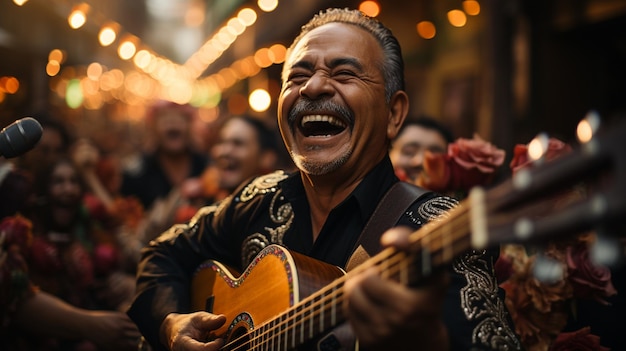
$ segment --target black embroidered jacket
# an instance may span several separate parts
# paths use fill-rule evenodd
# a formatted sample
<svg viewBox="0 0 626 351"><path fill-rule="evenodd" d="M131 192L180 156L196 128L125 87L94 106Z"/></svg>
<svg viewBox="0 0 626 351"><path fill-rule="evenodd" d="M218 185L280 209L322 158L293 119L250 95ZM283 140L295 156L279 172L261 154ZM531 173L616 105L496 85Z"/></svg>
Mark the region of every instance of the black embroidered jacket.
<svg viewBox="0 0 626 351"><path fill-rule="evenodd" d="M389 158L385 158L363 180L346 200L332 210L318 237L314 243L308 204L299 174L288 175L280 171L257 178L243 185L229 197L218 204L201 209L189 223L174 226L155 240L145 249L139 266L137 296L129 312L130 317L135 321L146 338L155 349L162 348L158 344L158 332L160 324L169 312L189 312L190 282L194 271L204 260L213 259L242 271L261 250L271 244L280 244L292 250L341 267L346 265L361 231L385 192L397 181ZM450 269L452 278L444 309L444 319L449 331L452 349L461 350L481 349L512 350L521 348L508 322L503 300L493 273L494 256L486 252L471 251L456 260ZM424 223L443 214L458 203L453 199L429 193L408 208L398 223L418 229Z"/></svg>

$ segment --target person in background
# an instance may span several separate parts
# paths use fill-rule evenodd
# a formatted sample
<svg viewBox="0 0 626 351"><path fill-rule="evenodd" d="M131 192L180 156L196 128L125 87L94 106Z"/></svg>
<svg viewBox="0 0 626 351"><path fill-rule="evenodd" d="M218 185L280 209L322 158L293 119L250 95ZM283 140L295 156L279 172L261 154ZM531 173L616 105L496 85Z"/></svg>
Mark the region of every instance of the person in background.
<svg viewBox="0 0 626 351"><path fill-rule="evenodd" d="M242 272L262 250L273 243L335 266L346 268L358 246L360 234L389 189L398 184L416 189L413 185L398 182L388 155L389 148L408 112L408 96L404 90L403 61L399 43L388 28L357 10L329 9L318 14L304 26L287 51L282 74L282 89L279 96L277 121L285 144L298 170L292 174L277 171L246 182L217 206L204 207L189 223L176 225L151 242L145 250L138 268L136 297L128 313L155 350L219 350L226 340L209 336L227 322L225 316L197 309L191 302L193 273L209 258ZM421 350L519 349L519 344L505 317L506 313L493 273L491 251L481 250L464 253L448 265L413 286L379 275L379 267L358 271L347 280L341 291L342 304L339 308L348 321L347 329L356 335L361 350ZM455 206L454 199L430 192L423 194L400 212L398 220L382 239L381 245L409 251L409 233ZM329 350L341 349L340 340L334 336L323 344ZM295 340L284 337L275 342Z"/></svg>
<svg viewBox="0 0 626 351"><path fill-rule="evenodd" d="M69 161L59 158L54 164L60 165L52 170L49 193L57 195L56 206L39 202L41 212L37 211L38 226L20 213L34 214L28 203L23 207L16 204L0 222L0 349L17 351L26 350L136 350L142 337L136 327L123 312L107 309L85 308L87 304L81 306L87 299L76 298L86 293L82 284L93 278L94 259L83 250L76 248L77 238L72 239L70 233L63 233L64 228L80 232L84 229L70 224L72 218L78 215L73 204L80 198L76 177L72 177ZM31 184L28 188L14 189L25 196L38 187ZM45 288L52 288L54 292L46 292L32 280L33 273ZM64 262L77 264L64 271L73 277L62 275ZM42 235L41 226L44 222L50 224L49 231ZM51 243L62 236L68 239L63 243ZM60 292L67 300L55 295ZM34 235L33 230L38 230L38 236ZM83 237L83 244L88 239Z"/></svg>
<svg viewBox="0 0 626 351"><path fill-rule="evenodd" d="M200 177L187 181L181 190L185 201L176 211L175 222L180 223L187 221L203 206L212 204L223 199L246 180L273 171L278 164L279 154L277 143L277 135L261 119L246 115L227 117L219 127L216 142L212 145L210 158L212 162Z"/></svg>
<svg viewBox="0 0 626 351"><path fill-rule="evenodd" d="M191 127L195 112L190 106L177 104L172 102L160 101L151 107L146 117L149 131L153 141L154 145L142 155L138 161L124 169L122 183L120 191L123 196L134 196L138 198L146 210L151 210L155 205L155 201L166 202L169 196L175 197L175 193L184 181L190 178L198 176L205 170L209 159L194 149L191 136Z"/></svg>
<svg viewBox="0 0 626 351"><path fill-rule="evenodd" d="M411 182L415 182L423 169L423 164L424 152L427 151L434 153L446 153L448 145L454 141L454 139L451 131L441 123L436 120L425 116L414 119L407 119L396 136L392 143L390 154L391 161L399 178Z"/></svg>
<svg viewBox="0 0 626 351"><path fill-rule="evenodd" d="M218 175L219 187L229 193L246 180L250 178L264 174L274 170L278 162L277 137L271 129L261 120L250 116L243 115L228 118L220 128L217 141L211 148L211 156Z"/></svg>
<svg viewBox="0 0 626 351"><path fill-rule="evenodd" d="M74 141L73 135L70 132L65 124L58 118L47 112L33 114L33 117L39 122L42 127L42 136L36 145L28 152L16 158L15 163L18 168L34 177L56 160L66 155Z"/></svg>

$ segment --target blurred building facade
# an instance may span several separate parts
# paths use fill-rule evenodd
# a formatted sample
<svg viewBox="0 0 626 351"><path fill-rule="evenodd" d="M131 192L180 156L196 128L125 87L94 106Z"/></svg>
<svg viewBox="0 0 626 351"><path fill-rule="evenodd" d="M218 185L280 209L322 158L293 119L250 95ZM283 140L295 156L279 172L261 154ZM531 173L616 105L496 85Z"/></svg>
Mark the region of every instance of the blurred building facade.
<svg viewBox="0 0 626 351"><path fill-rule="evenodd" d="M0 7L0 121L3 126L36 110L49 109L57 111L84 135L104 126L123 134L136 132L149 101L163 96L198 106L205 125L225 115L248 112L273 122L280 85L280 48L289 45L303 23L320 10L330 6L358 8L363 1L334 1L326 0L280 1L274 10L265 13L257 1L202 0L90 1L83 3L64 0L28 0L19 7L14 1L3 1ZM441 119L452 127L457 136L470 136L474 131L508 151L516 143L524 143L542 130L566 140L573 140L576 123L590 110L594 109L607 119L624 114L626 101L626 4L625 0L477 0L413 1L379 0L376 17L389 26L400 40L405 56L407 89L411 97L411 114L428 114ZM196 91L185 96L163 95L167 89L180 92L179 83L163 80L153 71L138 68L138 56L141 49L167 64L161 69L195 84ZM207 46L245 8L253 10L256 18L223 47ZM253 111L248 102L250 93L258 87L268 92L271 99L267 110ZM98 41L99 31L108 23L114 23L118 35L114 43L104 48ZM81 6L87 8L85 24L76 30L68 26L68 15ZM135 58L119 58L119 46L126 37L136 44ZM416 29L423 20L430 22L436 31L428 39ZM56 72L50 64L54 49L60 50L63 57ZM459 10L464 18L459 24L452 23L451 10ZM95 62L101 71L96 76L88 71ZM199 52L215 51L199 59ZM191 68L181 75L180 67ZM269 62L263 62L263 55L271 57Z"/></svg>

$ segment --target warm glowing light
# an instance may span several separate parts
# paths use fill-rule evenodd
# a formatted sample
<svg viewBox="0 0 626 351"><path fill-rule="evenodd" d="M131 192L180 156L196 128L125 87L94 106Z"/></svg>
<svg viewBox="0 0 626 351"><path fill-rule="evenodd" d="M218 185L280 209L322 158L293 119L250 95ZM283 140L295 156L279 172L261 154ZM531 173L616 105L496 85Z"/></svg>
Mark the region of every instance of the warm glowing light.
<svg viewBox="0 0 626 351"><path fill-rule="evenodd" d="M232 29L235 33L237 35L238 35L242 34L245 30L245 26L239 18L235 17L233 18L232 18L227 22L227 26Z"/></svg>
<svg viewBox="0 0 626 351"><path fill-rule="evenodd" d="M58 49L54 49L52 50L51 50L48 56L48 60L51 61L55 61L60 64L64 62L64 52Z"/></svg>
<svg viewBox="0 0 626 351"><path fill-rule="evenodd" d="M599 114L595 111L591 111L587 113L584 119L580 121L577 127L577 139L582 143L586 143L590 141L593 137L599 128L601 123Z"/></svg>
<svg viewBox="0 0 626 351"><path fill-rule="evenodd" d="M528 146L528 155L531 160L536 161L543 157L546 152L548 148L549 140L548 136L544 133L541 133L530 142Z"/></svg>
<svg viewBox="0 0 626 351"><path fill-rule="evenodd" d="M238 12L237 18L246 26L250 26L255 23L257 19L257 15L255 11L249 8L245 8Z"/></svg>
<svg viewBox="0 0 626 351"><path fill-rule="evenodd" d="M475 0L464 0L462 4L464 10L467 15L475 16L479 14L480 12L480 4Z"/></svg>
<svg viewBox="0 0 626 351"><path fill-rule="evenodd" d="M463 27L467 22L467 18L464 12L460 10L452 10L448 12L447 16L449 21L452 26L457 27Z"/></svg>
<svg viewBox="0 0 626 351"><path fill-rule="evenodd" d="M149 51L145 50L139 50L133 59L134 64L138 67L142 69L143 69L147 68L150 64L152 60L152 55Z"/></svg>
<svg viewBox="0 0 626 351"><path fill-rule="evenodd" d="M52 77L57 75L58 74L60 70L60 66L59 62L55 61L49 61L47 65L46 66L46 73L50 76Z"/></svg>
<svg viewBox="0 0 626 351"><path fill-rule="evenodd" d="M13 1L16 5L21 6L25 4L28 0L13 0Z"/></svg>
<svg viewBox="0 0 626 351"><path fill-rule="evenodd" d="M20 84L18 79L14 77L7 77L3 85L3 89L6 93L11 94L15 94L19 89Z"/></svg>
<svg viewBox="0 0 626 351"><path fill-rule="evenodd" d="M105 47L111 45L116 39L119 25L110 24L102 27L100 31L98 36L100 44Z"/></svg>
<svg viewBox="0 0 626 351"><path fill-rule="evenodd" d="M365 14L366 15L371 17L375 17L379 15L380 13L380 8L379 4L375 1L363 1L359 6L359 10Z"/></svg>
<svg viewBox="0 0 626 351"><path fill-rule="evenodd" d="M281 44L275 44L270 47L269 50L273 55L273 62L277 64L284 62L286 55L286 50L287 50L285 46Z"/></svg>
<svg viewBox="0 0 626 351"><path fill-rule="evenodd" d="M128 40L120 44L118 48L118 54L121 59L126 60L127 60L133 57L136 52L136 47L135 45L132 41Z"/></svg>
<svg viewBox="0 0 626 351"><path fill-rule="evenodd" d="M430 39L434 38L436 34L436 30L435 26L432 22L428 21L422 21L417 24L417 31L420 36L425 39Z"/></svg>
<svg viewBox="0 0 626 351"><path fill-rule="evenodd" d="M192 90L191 85L186 82L177 79L174 83L167 87L167 93L170 97L172 101L181 104L186 104L191 100L192 96Z"/></svg>
<svg viewBox="0 0 626 351"><path fill-rule="evenodd" d="M98 81L101 76L103 72L103 68L101 64L95 62L90 64L87 68L87 77L93 81Z"/></svg>
<svg viewBox="0 0 626 351"><path fill-rule="evenodd" d="M255 111L259 112L263 112L267 110L270 106L271 102L271 98L269 93L263 89L255 89L249 96L248 102L251 108Z"/></svg>
<svg viewBox="0 0 626 351"><path fill-rule="evenodd" d="M262 68L265 68L271 66L273 62L272 57L273 55L268 48L262 48L258 50L257 51L254 56L255 63Z"/></svg>
<svg viewBox="0 0 626 351"><path fill-rule="evenodd" d="M257 0L257 4L260 9L265 12L269 12L273 11L277 8L278 4L278 0Z"/></svg>
<svg viewBox="0 0 626 351"><path fill-rule="evenodd" d="M76 29L80 28L86 23L86 19L89 9L89 5L84 3L74 6L72 11L68 17L68 22L71 28Z"/></svg>

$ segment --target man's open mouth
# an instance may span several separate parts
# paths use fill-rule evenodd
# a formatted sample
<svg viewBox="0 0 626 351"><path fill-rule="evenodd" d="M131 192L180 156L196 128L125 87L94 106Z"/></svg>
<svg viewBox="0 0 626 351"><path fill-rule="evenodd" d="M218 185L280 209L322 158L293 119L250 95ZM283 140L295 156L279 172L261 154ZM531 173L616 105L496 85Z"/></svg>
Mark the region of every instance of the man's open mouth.
<svg viewBox="0 0 626 351"><path fill-rule="evenodd" d="M307 137L316 136L330 136L338 134L344 130L348 126L345 122L335 116L325 115L307 115L302 118L300 122L299 127L303 135Z"/></svg>

